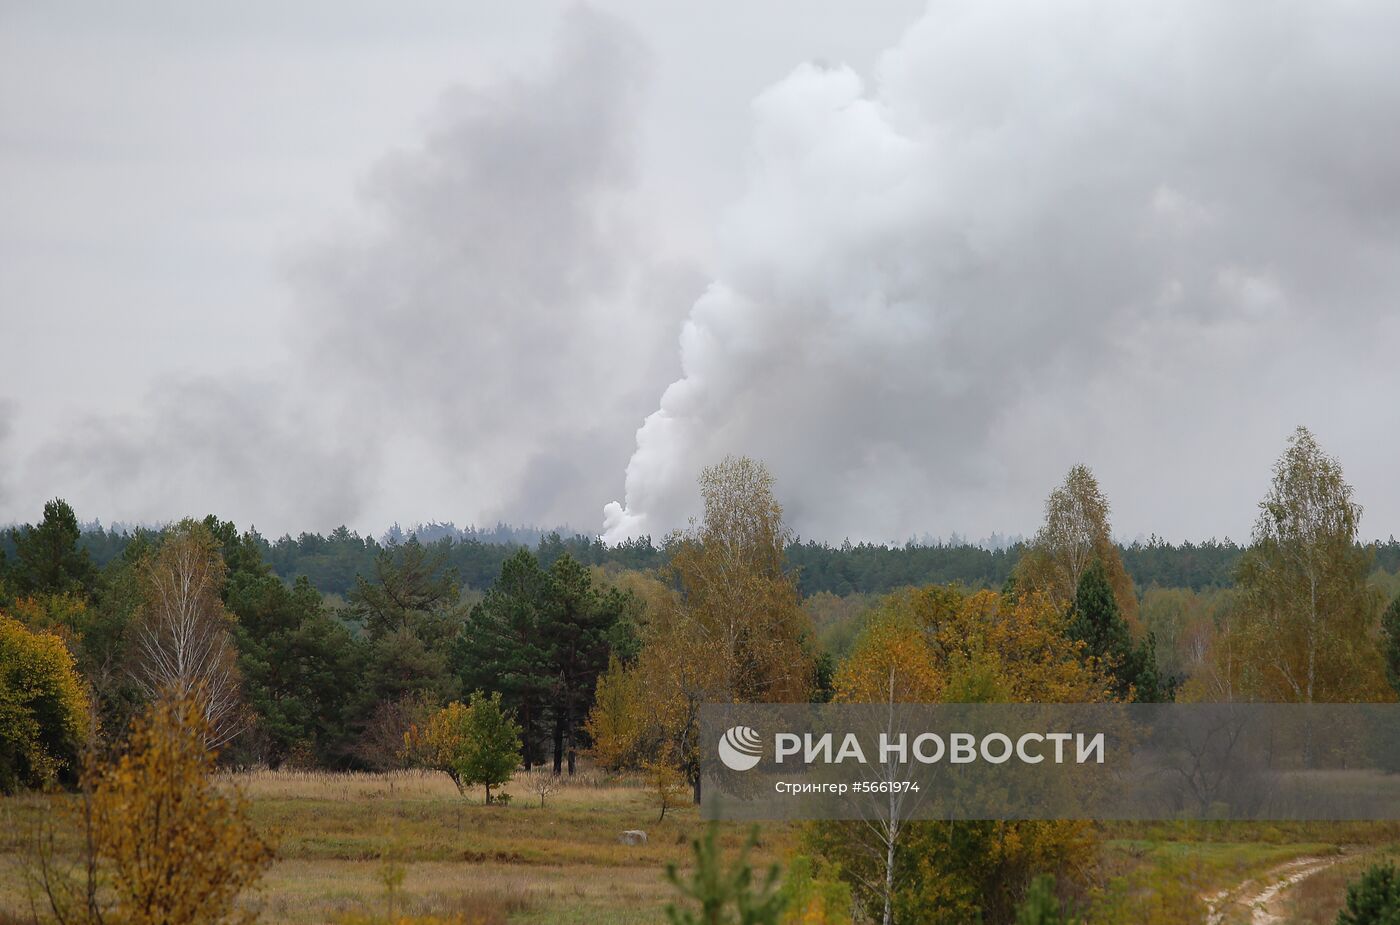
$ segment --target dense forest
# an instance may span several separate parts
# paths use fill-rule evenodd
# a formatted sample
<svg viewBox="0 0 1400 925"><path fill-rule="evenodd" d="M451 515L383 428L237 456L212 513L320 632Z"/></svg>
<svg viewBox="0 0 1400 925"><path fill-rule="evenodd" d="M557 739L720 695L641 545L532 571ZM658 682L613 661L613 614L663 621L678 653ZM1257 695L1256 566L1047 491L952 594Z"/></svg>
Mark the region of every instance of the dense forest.
<svg viewBox="0 0 1400 925"><path fill-rule="evenodd" d="M609 546L596 537L499 525L491 530L460 529L448 524L433 524L407 530L395 527L378 539L341 527L327 534L303 533L270 541L254 531L248 534L250 542L274 573L290 583L303 576L321 593L343 596L355 587L357 577L371 573L378 553L414 538L440 556L467 587L484 591L494 582L504 561L524 546L532 549L546 567L566 552L584 565L653 570L668 560L667 543L655 544L650 536ZM853 544L795 540L786 546L786 560L802 594L881 594L903 587L956 582L971 588L1000 588L1014 570L1027 544L1021 541L997 550L965 543ZM1195 591L1232 587L1244 548L1226 539L1173 544L1153 537L1150 541L1115 545L1137 588L1183 588ZM92 523L81 525L78 545L99 569L120 557L142 530L106 528ZM1400 541L1394 537L1366 545L1378 570L1400 574ZM14 559L14 528L0 531L0 555Z"/></svg>

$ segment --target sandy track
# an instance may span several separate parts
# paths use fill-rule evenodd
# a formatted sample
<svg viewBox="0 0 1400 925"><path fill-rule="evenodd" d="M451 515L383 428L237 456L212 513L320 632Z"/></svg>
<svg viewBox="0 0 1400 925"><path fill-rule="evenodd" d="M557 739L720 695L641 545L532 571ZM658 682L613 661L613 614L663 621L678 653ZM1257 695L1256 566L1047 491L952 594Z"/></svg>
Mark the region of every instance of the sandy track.
<svg viewBox="0 0 1400 925"><path fill-rule="evenodd" d="M1250 910L1250 925L1280 925L1283 921L1283 912L1278 901L1283 893L1303 880L1344 860L1345 854L1301 857L1275 867L1260 877L1247 881L1233 889L1209 894L1203 897L1208 907L1207 925L1224 925L1232 907L1242 906Z"/></svg>

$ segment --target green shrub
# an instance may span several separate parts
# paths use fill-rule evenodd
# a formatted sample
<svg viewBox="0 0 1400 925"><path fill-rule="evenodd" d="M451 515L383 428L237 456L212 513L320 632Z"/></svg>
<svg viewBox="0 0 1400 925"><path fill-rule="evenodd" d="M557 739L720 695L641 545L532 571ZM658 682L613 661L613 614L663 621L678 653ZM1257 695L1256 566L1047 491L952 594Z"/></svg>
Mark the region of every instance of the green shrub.
<svg viewBox="0 0 1400 925"><path fill-rule="evenodd" d="M784 925L834 925L838 923L850 923L852 919L853 893L850 885L840 879L839 870L828 864L816 863L809 856L799 855L791 859L780 891L786 910L781 920Z"/></svg>
<svg viewBox="0 0 1400 925"><path fill-rule="evenodd" d="M1047 875L1039 875L1032 880L1023 899L1016 912L1015 925L1076 925L1078 920L1069 917L1055 892L1055 877Z"/></svg>
<svg viewBox="0 0 1400 925"><path fill-rule="evenodd" d="M1349 884L1344 908L1340 911L1336 920L1337 925L1400 925L1400 878L1393 863L1373 864L1362 876L1359 881Z"/></svg>

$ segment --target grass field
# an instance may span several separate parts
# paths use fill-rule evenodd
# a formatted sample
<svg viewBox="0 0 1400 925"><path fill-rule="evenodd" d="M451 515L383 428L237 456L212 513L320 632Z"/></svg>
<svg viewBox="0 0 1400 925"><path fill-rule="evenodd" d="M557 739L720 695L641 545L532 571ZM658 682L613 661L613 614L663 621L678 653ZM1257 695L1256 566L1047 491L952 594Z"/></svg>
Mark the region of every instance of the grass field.
<svg viewBox="0 0 1400 925"><path fill-rule="evenodd" d="M667 862L688 863L691 841L702 829L694 807L671 810L660 824L650 794L626 782L599 783L588 773L547 795L543 809L522 775L508 788L511 804L486 806L480 789L461 797L444 774L353 774L254 772L229 776L249 796L255 821L278 845L278 860L248 902L261 910L263 922L324 924L348 913L385 915L389 905L383 878L387 868L400 867L405 875L395 906L400 914L490 913L487 922L506 915L511 922L590 923L649 923L665 921L664 908L674 892L663 876ZM17 864L23 837L48 805L36 797L3 800L7 857L0 859L0 909L14 917L28 909ZM753 858L765 865L790 852L796 843L792 827L768 826ZM630 828L648 832L647 845L621 845L619 835ZM748 831L735 826L725 832L725 842L738 850Z"/></svg>
<svg viewBox="0 0 1400 925"><path fill-rule="evenodd" d="M511 805L485 807L480 790L461 797L444 775L413 772L375 775L253 771L229 776L250 798L255 820L278 845L278 859L249 902L267 923L327 923L353 914L383 917L390 911L385 871L401 870L404 879L393 901L398 914L474 915L486 923L660 923L675 892L663 878L666 864L689 862L689 842L702 828L694 808L673 809L660 824L650 793L630 781L605 780L588 773L548 795L543 809L523 776L510 786ZM1218 923L1251 922L1251 885L1267 886L1270 873L1291 862L1340 855L1338 861L1279 894L1270 908L1287 908L1287 917L1275 921L1332 922L1347 881L1368 858L1400 843L1400 826L1372 824L1161 824L1105 826L1101 864L1103 888L1120 894L1124 921L1148 921L1146 908L1184 923L1206 920L1207 897L1216 897ZM6 855L0 863L0 910L25 922L27 905L17 865L27 832L47 805L33 797L3 801ZM800 851L801 831L793 824L764 825L754 860L764 865ZM618 836L627 829L644 829L650 837L646 845L622 845ZM728 826L723 838L736 851L748 832L741 826ZM1177 899L1167 908L1155 899L1170 892Z"/></svg>
<svg viewBox="0 0 1400 925"><path fill-rule="evenodd" d="M686 864L700 825L695 809L672 810L660 824L650 796L644 789L615 782L601 784L588 774L546 796L544 808L522 778L509 788L512 804L487 806L479 789L461 797L444 775L411 772L397 775L249 774L239 779L253 801L255 816L277 839L283 859L268 878L264 900L269 921L302 922L325 921L328 914L367 906L366 898L385 903L379 879L386 855L405 867L404 906L421 913L450 912L469 906L506 905L512 922L661 922L672 891L662 876L666 863ZM767 862L791 849L794 834L785 826L766 829L756 858ZM621 832L639 828L649 833L647 845L622 845ZM744 833L737 828L728 834L737 849Z"/></svg>

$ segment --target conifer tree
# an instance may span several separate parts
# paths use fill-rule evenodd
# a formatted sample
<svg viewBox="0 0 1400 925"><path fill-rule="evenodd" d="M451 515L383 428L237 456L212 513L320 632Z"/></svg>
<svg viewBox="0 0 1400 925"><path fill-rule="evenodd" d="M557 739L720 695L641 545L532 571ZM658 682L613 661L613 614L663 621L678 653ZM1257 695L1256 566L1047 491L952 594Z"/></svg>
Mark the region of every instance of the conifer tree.
<svg viewBox="0 0 1400 925"><path fill-rule="evenodd" d="M1137 647L1133 645L1129 628L1120 611L1104 565L1095 559L1084 572L1077 587L1067 632L1071 639L1084 643L1084 654L1097 660L1113 681L1113 694L1120 699L1131 698L1138 702L1156 702L1170 698L1170 685L1163 682L1156 664L1155 638L1150 634Z"/></svg>

